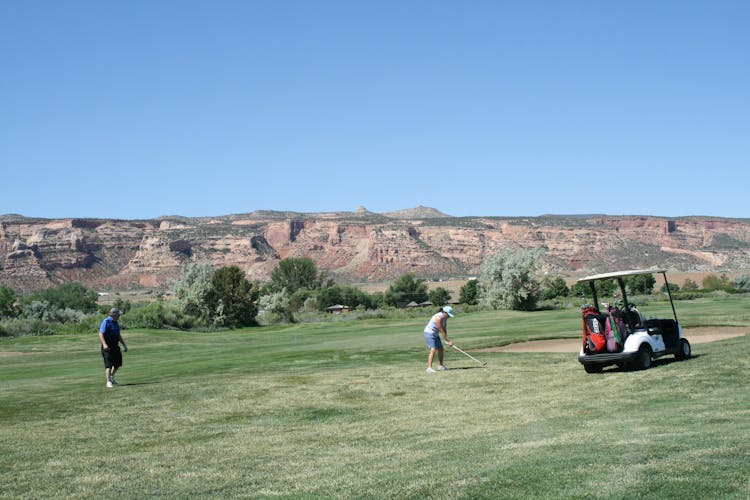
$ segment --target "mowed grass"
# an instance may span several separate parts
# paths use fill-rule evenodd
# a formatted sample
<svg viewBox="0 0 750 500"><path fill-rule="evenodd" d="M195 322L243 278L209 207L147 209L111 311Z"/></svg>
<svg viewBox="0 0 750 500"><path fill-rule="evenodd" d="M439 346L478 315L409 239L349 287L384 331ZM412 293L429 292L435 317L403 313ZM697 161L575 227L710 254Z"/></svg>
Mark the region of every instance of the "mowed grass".
<svg viewBox="0 0 750 500"><path fill-rule="evenodd" d="M426 319L349 321L259 328L213 334L137 330L124 332L130 348L119 376L122 386L106 390L96 335L0 339L0 496L6 498L217 498L240 497L265 498L750 498L750 386L748 375L750 336L693 346L695 357L682 363L664 357L651 370L587 375L572 354L475 353L488 366L482 367L452 349L445 353L449 372L425 374L426 351L420 334ZM580 335L580 317L574 309L564 311L520 312L481 312L459 315L448 323L451 335L463 349L505 344L512 341ZM685 326L728 325L747 326L747 298L732 297L677 303L678 313ZM644 312L664 316L669 304L653 303Z"/></svg>

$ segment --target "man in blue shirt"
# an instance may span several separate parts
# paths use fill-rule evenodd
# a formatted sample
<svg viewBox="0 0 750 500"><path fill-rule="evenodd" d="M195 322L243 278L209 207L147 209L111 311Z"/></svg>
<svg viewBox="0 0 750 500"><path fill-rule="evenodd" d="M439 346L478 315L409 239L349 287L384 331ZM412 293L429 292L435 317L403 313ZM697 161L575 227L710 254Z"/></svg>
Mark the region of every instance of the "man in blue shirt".
<svg viewBox="0 0 750 500"><path fill-rule="evenodd" d="M109 316L104 319L100 325L99 334L101 345L101 352L104 360L106 381L106 387L111 388L118 383L115 378L115 374L118 368L122 366L122 354L119 347L121 342L126 353L128 348L120 333L120 326L118 322L121 312L118 308L112 308L109 313Z"/></svg>

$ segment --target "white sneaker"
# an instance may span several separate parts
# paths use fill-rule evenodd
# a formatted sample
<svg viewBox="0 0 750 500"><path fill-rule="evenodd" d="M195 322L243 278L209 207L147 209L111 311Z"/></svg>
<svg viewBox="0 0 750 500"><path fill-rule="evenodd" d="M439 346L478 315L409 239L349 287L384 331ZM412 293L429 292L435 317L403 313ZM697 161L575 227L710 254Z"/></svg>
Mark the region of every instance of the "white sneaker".
<svg viewBox="0 0 750 500"><path fill-rule="evenodd" d="M426 370L426 372L431 373L433 373L437 371L432 368L433 367L428 367Z"/></svg>
<svg viewBox="0 0 750 500"><path fill-rule="evenodd" d="M106 384L107 389L108 388L112 388L114 387L112 383L113 382L108 381Z"/></svg>
<svg viewBox="0 0 750 500"><path fill-rule="evenodd" d="M440 365L437 370L444 371L449 369L444 365Z"/></svg>

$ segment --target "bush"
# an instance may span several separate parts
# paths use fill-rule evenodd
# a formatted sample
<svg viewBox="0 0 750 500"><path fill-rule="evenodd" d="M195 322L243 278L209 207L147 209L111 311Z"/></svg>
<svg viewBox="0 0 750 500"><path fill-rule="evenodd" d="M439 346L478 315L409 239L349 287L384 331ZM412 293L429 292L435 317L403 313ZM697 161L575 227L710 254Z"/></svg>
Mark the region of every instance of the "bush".
<svg viewBox="0 0 750 500"><path fill-rule="evenodd" d="M80 310L68 308L60 308L46 301L38 301L36 300L22 305L20 314L21 318L36 319L49 323L67 323L74 322L79 323L85 319L86 314Z"/></svg>
<svg viewBox="0 0 750 500"><path fill-rule="evenodd" d="M442 306L448 303L450 299L452 292L442 287L438 287L428 292L428 298L434 305L438 306Z"/></svg>
<svg viewBox="0 0 750 500"><path fill-rule="evenodd" d="M459 299L462 304L477 305L479 296L478 283L477 279L470 279L467 283L462 286L460 290L460 297Z"/></svg>
<svg viewBox="0 0 750 500"><path fill-rule="evenodd" d="M191 263L184 269L182 278L178 281L172 283L177 301L184 313L197 318L202 322L206 324L210 321L211 315L211 311L208 305L208 297L211 291L213 275L214 273L210 264L206 263L201 264L195 263Z"/></svg>
<svg viewBox="0 0 750 500"><path fill-rule="evenodd" d="M541 282L541 291L540 295L542 300L550 300L559 297L566 297L570 294L570 290L562 277L558 276L554 278L545 275Z"/></svg>
<svg viewBox="0 0 750 500"><path fill-rule="evenodd" d="M39 319L33 318L13 318L0 321L0 330L4 331L6 336L18 337L27 336L40 336L53 335L55 332L52 326L48 323Z"/></svg>
<svg viewBox="0 0 750 500"><path fill-rule="evenodd" d="M14 317L16 315L16 311L15 304L17 296L14 290L6 286L0 286L0 318Z"/></svg>
<svg viewBox="0 0 750 500"><path fill-rule="evenodd" d="M187 330L193 329L198 323L198 319L183 312L179 304L175 302L165 302L160 300L143 305L134 306L129 313L119 321L125 327L133 328L135 327L157 329L166 328L170 329Z"/></svg>
<svg viewBox="0 0 750 500"><path fill-rule="evenodd" d="M101 315L89 315L79 322L72 322L61 324L55 324L51 326L56 334L97 334L102 319Z"/></svg>
<svg viewBox="0 0 750 500"><path fill-rule="evenodd" d="M702 285L703 289L709 291L723 290L727 290L731 288L729 279L726 274L722 274L722 275L718 277L712 274L703 278Z"/></svg>
<svg viewBox="0 0 750 500"><path fill-rule="evenodd" d="M294 322L294 318L290 306L290 295L285 288L280 291L271 293L261 296L259 302L260 316L263 322L267 323L288 322Z"/></svg>
<svg viewBox="0 0 750 500"><path fill-rule="evenodd" d="M750 275L746 274L739 275L734 281L734 288L743 291L750 291Z"/></svg>
<svg viewBox="0 0 750 500"><path fill-rule="evenodd" d="M55 287L44 290L33 295L27 299L28 303L36 301L48 303L57 309L72 309L87 313L92 313L97 311L98 294L95 291L86 289L81 283L73 282L68 282Z"/></svg>
<svg viewBox="0 0 750 500"><path fill-rule="evenodd" d="M695 291L699 289L698 285L696 282L689 278L687 278L683 283L681 290L686 292L691 291Z"/></svg>
<svg viewBox="0 0 750 500"><path fill-rule="evenodd" d="M508 250L484 257L481 267L481 274L479 279L480 301L481 305L495 309L526 310L529 311L535 308L539 297L540 285L534 276L537 269L541 266L542 250L537 249L533 250L521 250L514 252Z"/></svg>

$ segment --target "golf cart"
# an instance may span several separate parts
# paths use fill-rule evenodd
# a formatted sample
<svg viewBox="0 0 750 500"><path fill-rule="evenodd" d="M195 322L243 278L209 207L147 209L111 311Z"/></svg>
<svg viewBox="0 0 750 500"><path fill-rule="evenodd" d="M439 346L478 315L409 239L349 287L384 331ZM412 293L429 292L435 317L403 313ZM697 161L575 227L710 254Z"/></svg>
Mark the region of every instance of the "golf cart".
<svg viewBox="0 0 750 500"><path fill-rule="evenodd" d="M692 353L688 340L682 337L682 328L679 323L664 269L649 269L645 270L632 270L599 274L581 278L577 282L589 282L594 303L581 306L583 323L583 332L582 345L578 358L587 373L599 373L605 366L614 365L628 369L648 369L651 365L652 359L666 355L673 354L677 360L688 359ZM629 276L662 273L673 314L675 319L646 319L633 304L628 303L624 278ZM619 286L620 297L615 293L613 297L619 304L602 303L601 309L597 292L603 290L606 281L613 281Z"/></svg>

